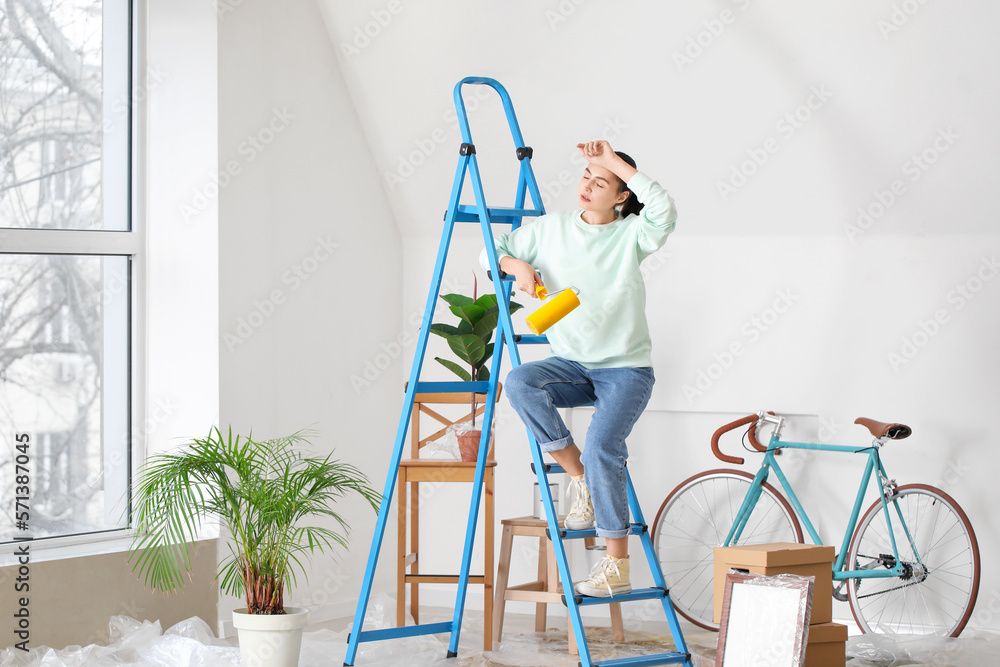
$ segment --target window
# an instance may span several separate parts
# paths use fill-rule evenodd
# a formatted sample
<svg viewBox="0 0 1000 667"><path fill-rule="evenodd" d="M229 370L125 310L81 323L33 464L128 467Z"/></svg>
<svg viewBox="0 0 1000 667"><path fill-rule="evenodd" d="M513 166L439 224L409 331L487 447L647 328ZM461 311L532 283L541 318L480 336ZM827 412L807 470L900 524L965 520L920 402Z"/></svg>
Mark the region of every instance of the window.
<svg viewBox="0 0 1000 667"><path fill-rule="evenodd" d="M131 464L132 370L136 347L134 334L136 278L141 275L143 239L130 214L131 70L131 5L126 0L6 0L0 17L0 359L0 542L28 536L37 539L125 530L129 526L128 504ZM15 520L16 445L28 435L29 522L25 530Z"/></svg>

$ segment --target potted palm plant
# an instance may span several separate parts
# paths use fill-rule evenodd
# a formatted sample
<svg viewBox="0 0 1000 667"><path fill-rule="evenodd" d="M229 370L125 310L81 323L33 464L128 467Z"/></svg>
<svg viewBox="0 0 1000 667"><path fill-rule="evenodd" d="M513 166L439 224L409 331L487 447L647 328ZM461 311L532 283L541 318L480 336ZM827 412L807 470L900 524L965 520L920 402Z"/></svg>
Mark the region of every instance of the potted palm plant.
<svg viewBox="0 0 1000 667"><path fill-rule="evenodd" d="M431 325L431 332L445 338L450 348L464 365L435 356L436 361L465 381L488 381L490 377L490 365L495 344L491 341L499 320L498 300L495 294L486 294L477 298L477 284L474 277L473 296L449 294L439 297L448 304L451 312L460 319L457 325L437 323ZM480 395L472 392L470 402L472 417L468 430L458 432L459 446L463 461L476 461L482 429L476 429L476 412ZM511 314L522 308L521 304L511 301L509 310Z"/></svg>
<svg viewBox="0 0 1000 667"><path fill-rule="evenodd" d="M234 610L234 624L238 631L243 665L296 666L308 610L284 606L284 591L304 565L299 557L338 547L347 548L348 523L335 507L336 501L350 494L359 494L377 511L380 495L369 487L367 478L353 466L331 458L304 457L300 450L312 434L303 431L287 437L263 441L215 429L206 438L193 440L178 451L153 456L142 466L133 497L135 535L129 560L154 590L170 592L182 587L191 567L190 545L204 519L217 518L231 536L228 556L220 563L216 579L227 593L246 599L246 608ZM336 529L304 524L306 518L332 518Z"/></svg>

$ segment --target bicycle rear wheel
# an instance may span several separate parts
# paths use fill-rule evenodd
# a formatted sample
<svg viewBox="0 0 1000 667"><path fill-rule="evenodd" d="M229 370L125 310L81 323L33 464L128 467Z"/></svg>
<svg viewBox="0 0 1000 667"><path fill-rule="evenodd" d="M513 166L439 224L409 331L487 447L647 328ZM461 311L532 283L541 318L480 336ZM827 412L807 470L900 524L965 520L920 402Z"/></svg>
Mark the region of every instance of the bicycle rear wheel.
<svg viewBox="0 0 1000 667"><path fill-rule="evenodd" d="M899 487L889 503L893 534L901 561L908 570L905 577L849 579L848 589L851 611L863 632L887 632L909 634L928 634L957 637L969 620L978 594L980 571L979 549L974 531L965 513L951 497L935 487L915 483ZM885 513L879 500L867 510L856 530L849 552L847 567L854 570L887 568L895 566Z"/></svg>
<svg viewBox="0 0 1000 667"><path fill-rule="evenodd" d="M653 524L652 540L674 606L681 615L702 628L717 631L719 626L714 622L713 569L713 550L725 540L754 478L745 471L718 469L697 474L678 485L662 503ZM766 482L760 497L740 538L734 545L780 542L802 542L802 531L796 515L787 500Z"/></svg>

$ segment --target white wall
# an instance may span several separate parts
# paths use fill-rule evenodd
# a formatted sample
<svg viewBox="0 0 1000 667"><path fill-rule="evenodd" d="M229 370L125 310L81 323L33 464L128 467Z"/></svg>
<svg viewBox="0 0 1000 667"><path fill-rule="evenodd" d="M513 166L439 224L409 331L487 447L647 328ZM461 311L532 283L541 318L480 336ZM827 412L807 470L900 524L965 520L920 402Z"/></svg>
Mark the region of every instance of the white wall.
<svg viewBox="0 0 1000 667"><path fill-rule="evenodd" d="M359 359L377 353L380 333L398 328L402 281L400 243L364 137L316 3L250 1L219 4L219 165L232 176L219 193L220 237L220 424L261 437L276 437L306 428L316 431L316 454L331 452L368 473L376 489L382 491L385 467L381 444L392 440L396 426L383 418L387 404L394 413L400 386L395 378L381 378L357 394L349 381ZM305 579L292 591L285 603L314 608L313 621L326 614L352 614L371 537L375 513L353 497L339 507L353 527L351 552L314 558ZM223 621L238 602L225 599L220 606Z"/></svg>
<svg viewBox="0 0 1000 667"><path fill-rule="evenodd" d="M146 441L147 452L164 451L191 437L203 436L218 418L219 371L218 334L218 200L212 188L217 167L218 124L215 13L196 0L163 2L151 0L142 16L145 50L139 64L146 75L137 81L136 106L140 151L146 160L136 166L141 185L136 192L141 223L146 225L147 248L145 318L147 355L145 379L136 368L136 382L145 382L147 391L144 419L133 427L133 435ZM180 50L176 46L190 39L190 46Z"/></svg>
<svg viewBox="0 0 1000 667"><path fill-rule="evenodd" d="M800 414L800 429L829 441L865 443L866 433L850 423L859 415L910 423L915 436L885 450L886 463L899 481L938 482L965 506L978 530L984 563L997 558L1000 539L990 511L998 497L992 480L1000 429L988 419L1000 398L995 376L1000 356L994 341L1000 318L996 262L1000 241L988 188L998 174L995 110L1000 99L994 67L1000 48L990 31L1000 9L984 3L881 0L817 4L763 0L609 3L579 1L414 3L401 0L346 3L319 0L351 95L403 240L401 318L378 333L384 343L414 329L408 319L422 309L457 157L458 130L450 114L452 85L466 75L496 76L511 92L549 210L571 206L579 168L572 145L603 135L671 190L681 211L677 231L648 275L648 304L658 379L651 406L631 442L636 480L650 516L673 485L714 461L708 454L709 433L729 416L764 408ZM470 113L492 203L509 204L515 182L509 140L497 104L485 101ZM529 457L516 419L501 426L498 516L518 516L530 509ZM811 482L812 503L847 504L856 481L835 462L818 457L823 469L801 467L795 478ZM468 289L481 241L471 228L458 233L447 275L452 284ZM1000 576L985 570L975 624L1000 630ZM461 542L461 521L440 526L441 541ZM412 346L390 367L400 382L409 368ZM372 359L370 346L354 356L353 369ZM817 507L824 527L840 520ZM743 352L730 361L724 355L735 342ZM424 598L449 605L452 593ZM379 445L387 462L390 438ZM859 221L859 207L874 217Z"/></svg>

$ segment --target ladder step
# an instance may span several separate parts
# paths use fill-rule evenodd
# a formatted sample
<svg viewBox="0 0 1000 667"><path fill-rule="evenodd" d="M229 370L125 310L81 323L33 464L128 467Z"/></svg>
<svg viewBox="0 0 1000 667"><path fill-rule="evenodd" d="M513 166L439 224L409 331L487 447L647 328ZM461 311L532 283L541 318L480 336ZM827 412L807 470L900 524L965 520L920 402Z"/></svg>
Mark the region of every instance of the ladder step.
<svg viewBox="0 0 1000 667"><path fill-rule="evenodd" d="M430 624L421 624L409 626L371 630L364 630L359 633L358 642L375 641L386 639L452 632L453 622L448 621Z"/></svg>
<svg viewBox="0 0 1000 667"><path fill-rule="evenodd" d="M487 393L490 385L490 381L475 381L471 382L455 381L449 381L447 382L418 382L416 386L417 393L463 393L468 392L483 393Z"/></svg>
<svg viewBox="0 0 1000 667"><path fill-rule="evenodd" d="M571 539L581 539L597 537L596 528L590 528L582 530L577 530L563 529L559 531L560 538L564 540ZM629 527L629 534L634 535L641 535L648 530L646 524L632 523ZM549 533L549 529L546 529L547 538L552 539Z"/></svg>
<svg viewBox="0 0 1000 667"><path fill-rule="evenodd" d="M593 667L609 667L616 666L620 667L631 666L645 666L688 663L690 659L690 654L678 653L666 653L615 659L605 661L601 661L592 663Z"/></svg>
<svg viewBox="0 0 1000 667"><path fill-rule="evenodd" d="M515 342L520 345L543 344L548 344L549 342L546 335L525 335L515 334L514 339Z"/></svg>
<svg viewBox="0 0 1000 667"><path fill-rule="evenodd" d="M573 598L577 606L589 606L622 602L629 602L652 599L660 599L666 596L667 592L665 589L657 587L634 589L631 592L607 597L595 597L579 595L574 595ZM561 597L565 606L566 603L566 597L564 593Z"/></svg>
<svg viewBox="0 0 1000 667"><path fill-rule="evenodd" d="M545 214L537 209L532 209L501 207L487 207L487 211L490 218L491 224L511 224L515 222L519 222L523 217L537 217ZM480 222L478 207L473 205L458 205L455 215L455 222Z"/></svg>

